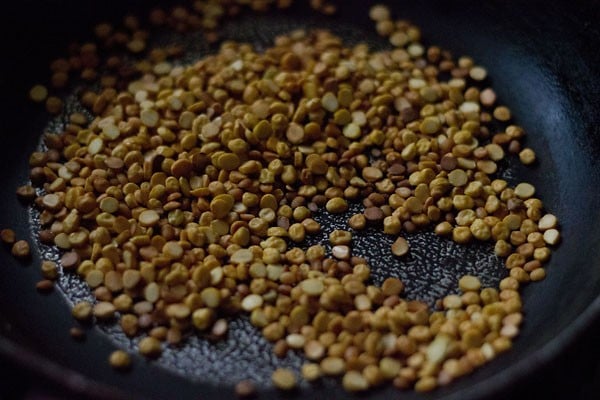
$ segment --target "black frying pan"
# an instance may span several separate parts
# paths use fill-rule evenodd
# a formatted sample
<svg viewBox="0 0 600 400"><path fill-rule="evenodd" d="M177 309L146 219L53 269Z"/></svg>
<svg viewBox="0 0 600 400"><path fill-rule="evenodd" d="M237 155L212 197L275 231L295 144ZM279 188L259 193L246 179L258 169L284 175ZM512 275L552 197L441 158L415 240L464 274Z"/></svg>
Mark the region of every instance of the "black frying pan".
<svg viewBox="0 0 600 400"><path fill-rule="evenodd" d="M396 16L410 19L422 27L424 43L441 45L457 55L468 54L487 69L501 102L511 106L515 120L528 131L527 143L538 152L540 162L531 169L506 164L503 174L508 179L534 182L547 208L559 216L564 240L550 261L547 280L524 289L526 323L512 350L475 373L431 394L402 393L403 398L451 399L484 398L516 382L522 376L551 362L590 325L600 312L600 197L597 189L600 185L600 61L599 2L519 5L506 2L406 1L390 3ZM228 340L215 345L195 336L182 349L167 352L158 362L148 362L136 356L133 371L124 375L109 368L106 356L118 346L133 349L133 345L111 326L89 327L85 343L75 343L67 334L73 323L66 298L58 292L42 296L35 291L40 253L36 247L32 262L18 263L5 251L0 251L0 352L5 360L21 363L82 395L104 398L232 398L234 381L250 377L257 380L260 393L268 398L288 397L341 398L348 396L331 380L284 396L264 384L273 368L280 365L300 366L301 358L294 354L282 361L271 355L269 347L244 319L233 321ZM3 150L0 199L0 227L13 227L21 238L35 239L29 212L15 198L13 189L27 181L27 157L36 147L49 117L25 100L28 87L47 77L47 61L62 52L69 41L88 39L93 23L105 19L119 20L127 10L149 10L148 1L135 0L125 4L87 1L20 1L3 11L2 95L0 145ZM506 272L487 246L459 247L425 233L408 237L413 249L409 258L401 262L388 259L375 245L390 239L371 232L362 236L357 247L374 264L376 283L389 274L400 275L407 284L408 295L430 301L451 291L461 273L478 273L487 284L494 284ZM299 6L286 13L244 17L225 26L225 36L266 46L275 35L296 27L327 26L351 42L366 40L381 49L386 45L374 34L367 16L368 3L344 1L339 16L329 20ZM84 287L72 279L63 279L62 284L70 288L70 299L86 295ZM368 398L389 398L399 393L390 387L370 392ZM331 227L341 222L328 220Z"/></svg>

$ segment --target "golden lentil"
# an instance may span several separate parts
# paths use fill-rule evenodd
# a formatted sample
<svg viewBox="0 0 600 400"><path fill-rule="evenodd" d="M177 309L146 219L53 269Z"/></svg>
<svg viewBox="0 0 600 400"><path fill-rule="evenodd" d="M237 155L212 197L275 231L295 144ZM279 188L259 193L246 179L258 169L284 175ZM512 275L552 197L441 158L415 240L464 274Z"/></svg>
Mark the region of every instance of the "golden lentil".
<svg viewBox="0 0 600 400"><path fill-rule="evenodd" d="M254 396L256 393L256 388L254 384L251 380L243 380L239 382L238 382L235 387L235 393L238 397L242 398L246 398Z"/></svg>
<svg viewBox="0 0 600 400"><path fill-rule="evenodd" d="M131 359L128 353L122 350L116 350L110 354L109 358L109 362L112 367L116 369L120 369L121 370L130 368L131 364Z"/></svg>
<svg viewBox="0 0 600 400"><path fill-rule="evenodd" d="M407 254L409 250L409 245L405 238L399 237L398 237L392 245L391 249L393 254L400 257L405 255Z"/></svg>
<svg viewBox="0 0 600 400"><path fill-rule="evenodd" d="M16 258L22 259L26 259L30 257L30 247L28 242L24 240L18 240L12 245L11 254Z"/></svg>
<svg viewBox="0 0 600 400"><path fill-rule="evenodd" d="M138 345L142 355L159 356L164 338L178 342L185 322L221 337L227 330L226 321L218 318L222 304L251 313L251 320L281 353L301 347L309 359L321 362L303 366L303 377L312 381L322 374L343 375L342 384L348 391L361 391L393 378L395 386L427 391L510 348L512 338L519 334L515 324L500 325L501 313L520 310L519 282L543 280L550 249L560 238L556 218L543 212L532 185L523 183L512 189L502 180L488 181L507 151L528 164L535 162L535 152L519 147L524 131L513 124L480 146L479 130L491 117L480 108L494 106L497 97L491 88L468 87L465 78L437 82L437 72L454 63L436 47L426 49L419 43L420 31L405 21L392 21L389 8L377 5L368 12L378 31L399 49L384 56L361 47L344 50L338 40L327 32L292 35L279 39L271 56L265 57L235 43L226 43L211 61L201 60L194 68L174 67L162 57L146 60L145 79L127 82L128 90L115 94L112 90L86 91L81 100L98 119L90 122L82 115L73 114L69 120L84 129L67 131L56 140L64 154L38 152L30 158L32 184L50 189L37 199L33 186L18 191L20 197L37 205L52 224L51 239L61 249L70 251L60 258L63 268L77 271L95 291L98 304L79 303L72 309L76 319L111 318L119 309L124 333L135 337L139 328L159 324ZM495 240L495 253L506 258L511 277L501 283L502 293L482 287L477 277L465 276L458 281L464 296L446 295L441 314L431 314L422 303L401 300L402 281L388 277L380 288L366 285L370 269L350 255L351 233L339 230L329 236L335 261L327 258L323 247L289 250L284 238L299 242L322 227L310 216L321 204L330 213L343 213L360 196L365 197L365 210L347 221L355 230L382 223L385 232L395 236L434 223L437 235L451 235L455 242ZM478 82L486 79L487 71L468 57L461 57L451 73ZM38 84L29 96L55 114L62 112L63 102ZM297 384L292 370L276 370L272 382L286 391ZM53 65L53 87L63 87L69 80L67 61ZM477 318L479 299L495 335L484 337ZM135 36L125 44L132 53L142 52L148 45L145 38ZM409 251L408 241L398 236L391 252L400 257ZM293 80L304 82L300 104L291 104ZM501 105L491 113L500 122L510 121L511 112ZM371 146L383 151L385 158L371 162L365 154ZM150 314L154 307L162 308L171 321L154 321ZM97 26L96 35L104 40L114 35L112 26ZM150 20L158 25L171 23L165 14L153 12ZM339 83L371 70L377 73L353 84ZM228 90L211 88L200 89L204 81L223 82ZM41 265L46 279L56 279L56 266ZM268 71L261 80L242 58L255 60L254 68ZM327 14L335 8L318 1L311 5ZM198 292L176 295L174 287L197 288ZM98 72L88 67L81 76L92 81ZM452 344L461 360L444 358ZM144 294L140 300L118 293L123 290ZM80 226L82 218L96 224L90 232ZM309 298L319 301L324 310L306 306ZM460 323L465 312L472 316L472 324ZM481 347L480 353L465 351L461 347ZM296 75L290 81L277 68ZM399 71L413 77L399 82ZM338 263L325 275L328 261ZM427 356L416 347L427 344ZM129 20L129 28L135 31L138 24ZM314 83L315 71L324 84ZM356 306L342 317L340 310ZM403 353L399 359L382 355ZM417 103L412 91L427 104ZM140 146L149 152L126 149ZM215 21L204 22L212 31ZM231 54L241 54L232 64ZM449 335L436 335L437 328Z"/></svg>
<svg viewBox="0 0 600 400"><path fill-rule="evenodd" d="M296 381L296 377L293 371L283 368L278 368L273 372L272 377L272 381L275 386L279 389L284 390L291 390L295 388L297 383Z"/></svg>
<svg viewBox="0 0 600 400"><path fill-rule="evenodd" d="M302 366L301 370L302 376L305 380L311 382L316 380L320 378L322 374L319 364L307 363Z"/></svg>
<svg viewBox="0 0 600 400"><path fill-rule="evenodd" d="M83 341L85 339L86 335L84 330L78 327L71 327L69 331L70 336L75 340L79 341Z"/></svg>
<svg viewBox="0 0 600 400"><path fill-rule="evenodd" d="M346 200L340 197L335 197L331 199L326 203L326 208L328 212L333 213L342 213L348 210L348 204Z"/></svg>
<svg viewBox="0 0 600 400"><path fill-rule="evenodd" d="M48 95L48 90L45 86L41 85L35 85L30 89L29 96L31 100L37 103L40 103L45 101Z"/></svg>
<svg viewBox="0 0 600 400"><path fill-rule="evenodd" d="M362 375L359 371L351 370L344 374L342 381L342 386L343 384L344 389L350 392L358 392L367 390L369 387L368 381L363 374Z"/></svg>
<svg viewBox="0 0 600 400"><path fill-rule="evenodd" d="M534 163L536 160L536 155L534 151L529 148L525 148L519 152L519 158L522 163L526 165L530 165Z"/></svg>
<svg viewBox="0 0 600 400"><path fill-rule="evenodd" d="M83 301L74 305L72 310L72 314L74 318L80 321L84 321L88 320L92 317L93 313L93 306L89 302Z"/></svg>
<svg viewBox="0 0 600 400"><path fill-rule="evenodd" d="M138 346L140 354L141 354L147 357L158 357L162 351L160 341L152 336L148 336L140 340Z"/></svg>

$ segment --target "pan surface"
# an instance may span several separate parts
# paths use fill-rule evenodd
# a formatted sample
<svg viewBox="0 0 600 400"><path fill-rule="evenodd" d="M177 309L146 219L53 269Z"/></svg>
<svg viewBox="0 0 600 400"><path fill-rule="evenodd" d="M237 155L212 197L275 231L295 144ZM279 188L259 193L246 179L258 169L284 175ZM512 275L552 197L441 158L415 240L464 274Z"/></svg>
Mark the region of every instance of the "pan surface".
<svg viewBox="0 0 600 400"><path fill-rule="evenodd" d="M499 101L510 106L516 122L524 127L528 135L526 143L537 151L540 161L531 169L507 164L502 173L509 181L523 180L534 183L547 208L559 217L564 240L549 263L547 279L524 290L526 323L512 350L473 374L428 395L402 394L405 398L473 398L486 396L556 356L600 311L600 217L599 213L600 156L600 58L598 54L600 34L595 24L600 8L592 2L575 7L573 2L545 5L514 6L498 2L479 2L403 1L401 5L389 2L397 17L410 19L422 28L424 44L435 44L452 51L455 56L466 54L488 69L491 84L499 95ZM74 343L67 333L73 324L67 303L90 295L76 279L65 277L61 282L71 293L66 297L57 292L42 296L35 291L40 253L50 251L40 246L30 263L15 262L5 250L0 253L0 350L75 389L99 397L186 398L234 398L232 386L239 379L252 378L259 382L259 391L271 399L282 396L265 384L273 368L280 365L301 366L301 357L292 354L282 361L273 356L268 345L245 319L234 320L228 339L215 345L195 336L189 339L182 349L170 350L155 363L136 357L132 372L125 374L114 372L105 360L116 347L133 348L134 344L110 325L90 328L85 343ZM120 18L126 13L114 2L111 9L92 1L50 1L43 2L23 1L6 14L5 54L11 54L3 64L0 148L4 149L0 217L0 227L13 227L21 238L33 238L35 219L16 199L13 189L27 181L27 159L38 143L49 117L25 101L26 88L45 78L48 59L61 53L69 41L86 38L94 21ZM476 273L488 285L496 284L506 271L489 246L457 246L426 232L408 237L413 249L409 258L400 262L385 257L388 238L368 231L355 248L373 264L376 283L388 275L400 276L407 285L408 296L430 302L452 291L459 276L467 272ZM376 48L385 48L385 43L375 36L366 14L366 2L343 2L340 15L332 19L315 15L301 6L284 13L242 17L224 26L224 36L266 47L276 35L300 27L327 27L351 43L366 40ZM303 387L290 397L346 398L338 383L326 381L322 385ZM213 50L196 39L186 39L192 56ZM394 388L371 391L369 397L383 399L398 393ZM331 230L345 220L322 217ZM148 9L147 2L132 1L128 9Z"/></svg>

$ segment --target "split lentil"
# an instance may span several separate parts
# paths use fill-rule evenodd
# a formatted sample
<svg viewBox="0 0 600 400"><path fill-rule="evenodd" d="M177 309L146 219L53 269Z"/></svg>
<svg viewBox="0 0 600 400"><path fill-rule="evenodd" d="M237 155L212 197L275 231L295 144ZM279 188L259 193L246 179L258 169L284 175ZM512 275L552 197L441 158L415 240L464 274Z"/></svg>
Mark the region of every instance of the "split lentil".
<svg viewBox="0 0 600 400"><path fill-rule="evenodd" d="M40 292L49 292L53 290L54 288L54 283L53 281L48 279L44 279L36 283L36 289Z"/></svg>
<svg viewBox="0 0 600 400"><path fill-rule="evenodd" d="M279 368L274 371L272 375L272 381L275 386L276 387L282 390L291 390L295 388L297 383L296 381L296 377L293 371L283 368Z"/></svg>
<svg viewBox="0 0 600 400"><path fill-rule="evenodd" d="M1 241L7 245L11 245L12 246L16 241L16 236L15 232L11 229L5 228L0 231L0 237Z"/></svg>
<svg viewBox="0 0 600 400"><path fill-rule="evenodd" d="M142 329L155 326L138 344L141 355L159 357L162 341L179 342L185 326L224 337L229 325L220 317L224 310L250 313L250 320L283 356L289 349L301 349L312 363L303 365L302 376L310 382L324 375L343 375L342 384L347 391L363 391L391 380L398 387L428 392L509 349L519 332L521 302L518 288L526 282L544 279L551 247L560 241L557 218L545 213L532 184L520 183L511 189L504 180L492 180L498 162L515 153L526 166L535 162L535 153L529 147L521 150L522 128L510 124L503 132L490 136L490 114L502 124L511 122L510 108L497 105L494 90L476 86L487 79L487 71L465 56L456 61L438 48L420 45L420 30L406 21L394 21L387 6L374 6L368 15L396 50L372 53L365 45L345 49L340 39L325 31L296 33L278 38L274 46L261 55L247 45L224 41L218 53L189 66L173 67L167 61L148 59L130 77L100 77L105 88L83 91L81 101L92 114L91 120L80 114L69 115L73 125L60 135L47 135L47 152L35 152L30 159L32 185L20 187L16 194L38 207L45 236L64 252L59 265L80 275L94 292L97 303L80 302L71 309L76 320L119 318L123 332L134 338ZM464 295L447 295L436 313L420 302L401 299L404 283L398 278L387 278L379 289L369 283L370 267L352 255L352 233L339 230L330 235L332 258L318 245L305 250L290 247L322 229L312 216L321 207L331 213L343 213L356 200L363 200L364 212L352 216L347 224L354 230L383 226L384 232L395 238L390 251L397 256L409 254L409 243L400 235L434 224L436 233L463 244L474 240L495 242L495 254L505 259L510 274L497 289L483 288L477 276L463 276L457 284ZM61 114L65 104L38 84L29 91L32 101L43 102L51 114ZM292 370L278 369L272 374L273 385L286 391L296 387L296 376ZM53 64L52 87L64 87L69 80L67 59ZM29 245L3 229L2 240L12 246L15 257L29 257ZM58 273L57 265L44 260L39 288L52 287ZM110 364L120 369L130 365L129 354L118 350L110 355ZM133 53L144 53L148 44L141 34L125 45ZM96 27L97 38L116 40L110 24ZM239 397L253 394L255 388L245 380L235 387ZM336 10L332 5L313 0L312 7L328 15ZM162 12L152 12L151 22L158 25L173 23ZM102 71L91 68L81 71L82 78L91 80ZM216 21L201 23L215 37ZM168 320L153 319L154 312L166 314ZM256 8L266 8L272 1L256 2ZM453 78L445 81L440 73L451 71ZM96 59L95 45L86 48ZM45 190L39 197L33 186Z"/></svg>
<svg viewBox="0 0 600 400"><path fill-rule="evenodd" d="M256 388L254 384L251 380L243 380L239 382L238 382L235 387L235 393L238 397L243 398L248 398L254 396L256 393Z"/></svg>
<svg viewBox="0 0 600 400"><path fill-rule="evenodd" d="M129 354L122 350L116 350L110 354L109 359L110 364L113 368L122 370L130 368L131 364L131 359Z"/></svg>
<svg viewBox="0 0 600 400"><path fill-rule="evenodd" d="M28 242L24 240L19 240L13 243L11 251L12 255L16 258L22 259L26 259L30 257L30 246Z"/></svg>
<svg viewBox="0 0 600 400"><path fill-rule="evenodd" d="M74 340L81 341L85 339L86 335L84 330L78 327L72 327L71 329L70 327L69 333L70 335Z"/></svg>

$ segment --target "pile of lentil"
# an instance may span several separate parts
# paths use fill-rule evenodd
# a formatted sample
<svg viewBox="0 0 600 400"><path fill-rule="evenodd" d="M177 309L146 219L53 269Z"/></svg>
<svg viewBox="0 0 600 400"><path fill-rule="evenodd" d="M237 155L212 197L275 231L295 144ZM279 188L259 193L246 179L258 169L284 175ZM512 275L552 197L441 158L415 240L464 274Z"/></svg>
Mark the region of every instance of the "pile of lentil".
<svg viewBox="0 0 600 400"><path fill-rule="evenodd" d="M44 135L45 150L30 155L31 183L18 189L17 194L40 209L40 240L63 251L60 262L42 261L45 291L62 271L78 273L94 293L96 303L80 302L73 307L73 316L79 321L116 319L127 336L140 337L139 352L148 357L159 357L163 341L174 346L190 333L203 331L218 339L227 333L229 317L245 312L281 357L289 351L301 351L307 360L300 373L307 382L326 376L341 376L346 391L363 391L390 381L398 388L425 391L447 384L509 350L522 322L520 289L526 282L544 279L551 246L558 243L557 217L546 213L533 185L524 182L512 187L494 176L506 154L516 154L525 165L535 163L535 152L521 145L524 129L512 123L509 108L497 104L494 90L483 87L487 71L467 56L454 61L448 51L420 44L420 30L406 21L394 21L386 6L374 6L369 12L379 34L388 38L393 50L373 52L364 44L346 48L341 39L324 30L294 32L276 38L273 46L258 54L250 44L223 41L218 52L189 65L175 65L168 58L182 54L179 47L147 49L148 33L133 16L125 19L125 32L103 23L95 31L105 49L122 47L144 57L131 66L115 55L101 58L94 43L75 48L73 57L53 62L52 87L62 89L75 74L85 81L101 83L79 92L92 117L72 112L63 133ZM473 240L494 242L496 255L505 259L508 275L497 288L483 288L477 276L463 276L459 281L460 294L447 294L433 310L424 302L402 298L404 283L396 277L387 278L380 287L371 284L369 262L352 252L353 232L375 225L396 239L389 250L400 259L411 250L403 235L433 226L435 233L465 245ZM216 41L219 19L239 12L242 2L198 2L191 11L179 6L169 14L157 9L150 13L150 22L177 30L204 29L208 41ZM364 210L348 219L348 230L336 230L330 235L331 255L323 245L301 246L307 236L321 231L314 215L322 209L337 215L348 210L349 202L362 202ZM63 102L39 84L29 94L54 114L62 113ZM280 368L272 373L273 384L284 391L296 387L296 372ZM28 255L29 245L4 229L2 238L19 258ZM109 358L116 368L129 368L130 356L120 349ZM250 8L287 7L291 2L254 1ZM254 393L252 381L241 381L237 389L242 397ZM312 7L330 15L334 6L313 0Z"/></svg>

